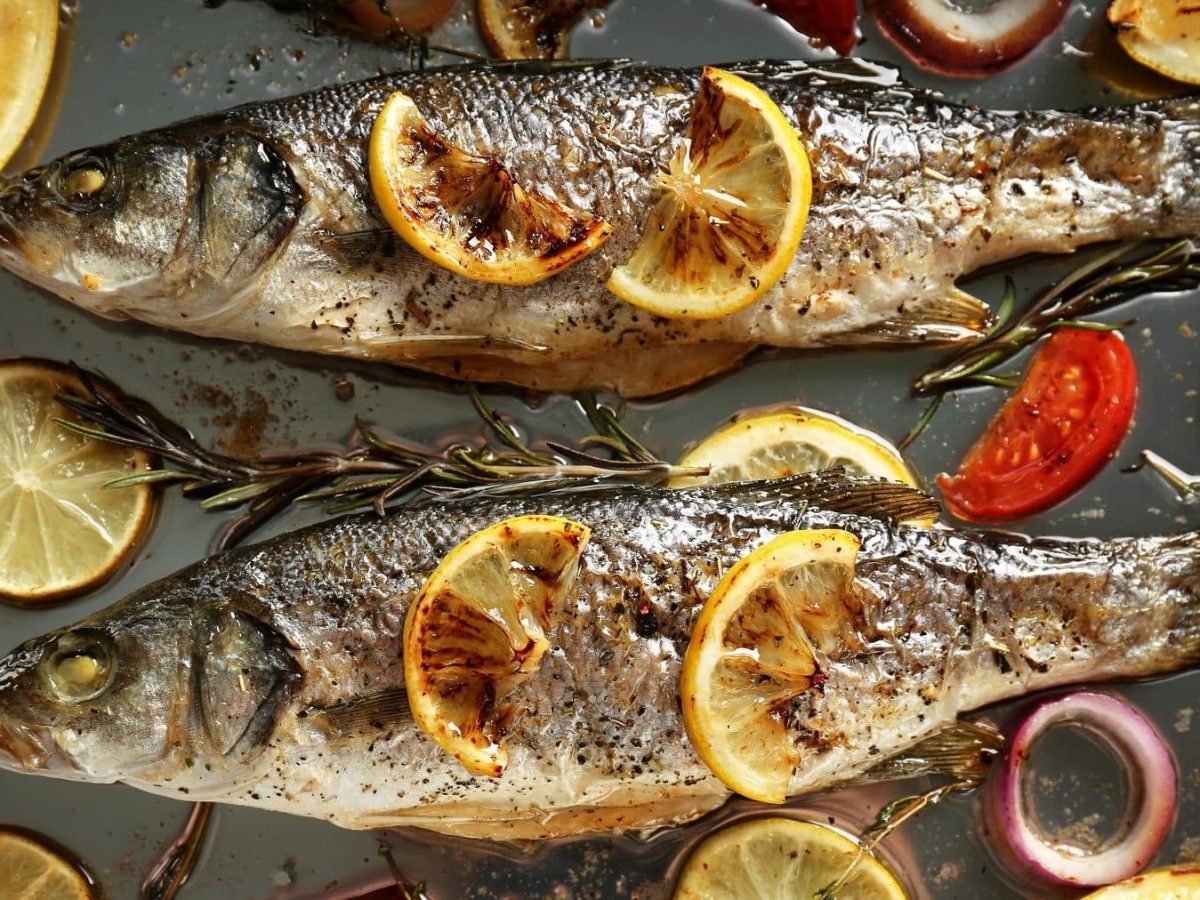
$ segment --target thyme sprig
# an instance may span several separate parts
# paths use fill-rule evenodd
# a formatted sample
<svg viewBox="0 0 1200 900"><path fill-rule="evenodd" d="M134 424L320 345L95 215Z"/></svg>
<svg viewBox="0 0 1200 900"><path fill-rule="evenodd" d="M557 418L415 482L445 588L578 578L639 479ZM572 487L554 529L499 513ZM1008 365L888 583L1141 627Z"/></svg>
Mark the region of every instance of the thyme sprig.
<svg viewBox="0 0 1200 900"><path fill-rule="evenodd" d="M472 441L458 441L441 448L387 438L359 420L349 449L316 450L243 458L207 449L186 429L143 400L130 396L95 374L73 366L85 388L84 395L67 394L58 399L84 422L57 421L60 426L91 438L148 452L162 463L159 468L114 480L105 487L117 488L142 484L179 484L184 495L198 500L204 509L242 509L222 534L217 549L237 543L294 502L323 502L332 513L373 507L381 515L388 505L415 496L418 490L450 496L511 495L590 485L608 481L655 483L674 476L706 474L704 469L677 467L656 457L623 426L617 413L587 393L576 398L594 431L573 446L548 440L535 448L517 426L489 407L477 390L470 388L471 403L491 434Z"/></svg>
<svg viewBox="0 0 1200 900"><path fill-rule="evenodd" d="M1126 243L1084 264L1053 285L1043 290L1023 313L1015 318L1016 290L1012 280L1008 278L993 328L983 338L918 377L911 386L917 395L934 395L931 403L898 446L905 449L931 421L946 392L970 386L985 385L1013 388L1019 383L1019 373L994 370L1053 330L1064 328L1104 331L1123 329L1133 324L1132 320L1114 324L1086 321L1083 317L1104 311L1125 301L1152 292L1170 293L1200 287L1200 247L1189 239L1169 243L1155 242L1147 248L1145 242Z"/></svg>
<svg viewBox="0 0 1200 900"><path fill-rule="evenodd" d="M921 794L904 796L889 803L882 808L874 821L863 830L858 843L858 850L839 878L816 893L813 900L834 900L851 877L863 858L874 851L878 844L901 825L929 806L935 805L951 794L977 787L982 782L977 778L966 778L943 785Z"/></svg>
<svg viewBox="0 0 1200 900"><path fill-rule="evenodd" d="M1149 450L1143 450L1140 455L1140 462L1129 471L1135 471L1146 465L1158 474L1176 490L1182 500L1194 500L1200 497L1200 475L1188 473L1179 467L1153 451Z"/></svg>

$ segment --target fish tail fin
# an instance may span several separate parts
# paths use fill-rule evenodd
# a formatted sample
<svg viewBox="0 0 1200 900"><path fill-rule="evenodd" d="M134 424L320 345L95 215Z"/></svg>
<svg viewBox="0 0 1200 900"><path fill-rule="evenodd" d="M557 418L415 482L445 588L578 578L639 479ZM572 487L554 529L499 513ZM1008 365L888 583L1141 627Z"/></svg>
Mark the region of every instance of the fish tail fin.
<svg viewBox="0 0 1200 900"><path fill-rule="evenodd" d="M993 321L991 310L983 300L952 284L942 294L908 304L896 315L850 332L832 336L825 342L834 346L872 344L945 343L961 343L977 339L986 334Z"/></svg>

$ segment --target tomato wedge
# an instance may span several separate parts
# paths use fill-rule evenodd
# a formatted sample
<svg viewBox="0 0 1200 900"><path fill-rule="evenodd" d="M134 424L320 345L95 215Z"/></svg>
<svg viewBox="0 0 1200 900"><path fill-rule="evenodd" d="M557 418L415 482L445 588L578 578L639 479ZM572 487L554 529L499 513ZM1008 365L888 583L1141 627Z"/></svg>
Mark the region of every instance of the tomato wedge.
<svg viewBox="0 0 1200 900"><path fill-rule="evenodd" d="M940 475L937 481L949 510L960 519L984 523L1007 522L1042 511L1079 489L1111 459L1129 428L1137 401L1137 371L1126 342L1117 333L1065 329L1055 332L1037 352L1022 383L964 457L956 476Z"/></svg>

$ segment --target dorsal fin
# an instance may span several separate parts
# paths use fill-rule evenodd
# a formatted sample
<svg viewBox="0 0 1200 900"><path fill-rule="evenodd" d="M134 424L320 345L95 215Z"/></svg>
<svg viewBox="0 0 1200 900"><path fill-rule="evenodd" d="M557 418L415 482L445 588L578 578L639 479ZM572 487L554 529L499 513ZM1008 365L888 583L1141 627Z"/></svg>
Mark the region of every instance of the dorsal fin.
<svg viewBox="0 0 1200 900"><path fill-rule="evenodd" d="M806 502L815 507L833 512L900 521L932 518L940 514L940 505L933 497L909 485L894 481L851 475L841 466L776 480L734 483L697 489L755 502L769 502L782 496Z"/></svg>

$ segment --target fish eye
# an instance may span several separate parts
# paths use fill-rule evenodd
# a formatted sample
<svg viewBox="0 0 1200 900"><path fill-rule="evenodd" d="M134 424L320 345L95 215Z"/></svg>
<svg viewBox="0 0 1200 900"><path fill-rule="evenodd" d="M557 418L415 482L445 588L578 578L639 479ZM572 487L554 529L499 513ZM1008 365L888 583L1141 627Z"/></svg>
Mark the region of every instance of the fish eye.
<svg viewBox="0 0 1200 900"><path fill-rule="evenodd" d="M87 197L97 193L107 184L107 174L97 167L88 166L75 170L65 177L63 184L63 192L71 196Z"/></svg>
<svg viewBox="0 0 1200 900"><path fill-rule="evenodd" d="M106 162L91 154L69 160L54 176L51 187L56 194L68 202L84 202L97 198L110 186L111 174Z"/></svg>
<svg viewBox="0 0 1200 900"><path fill-rule="evenodd" d="M51 693L58 699L65 702L77 703L96 698L107 689L115 673L115 661L106 641L97 636L69 633L61 636L54 651L43 664L43 674Z"/></svg>

